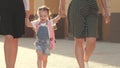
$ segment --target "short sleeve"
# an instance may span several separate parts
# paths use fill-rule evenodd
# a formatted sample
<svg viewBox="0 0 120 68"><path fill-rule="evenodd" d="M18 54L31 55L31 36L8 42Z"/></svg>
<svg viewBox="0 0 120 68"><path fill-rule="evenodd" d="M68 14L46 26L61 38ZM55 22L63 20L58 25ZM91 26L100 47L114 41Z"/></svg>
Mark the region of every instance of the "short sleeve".
<svg viewBox="0 0 120 68"><path fill-rule="evenodd" d="M30 7L29 0L23 0L25 8L25 10L30 10Z"/></svg>

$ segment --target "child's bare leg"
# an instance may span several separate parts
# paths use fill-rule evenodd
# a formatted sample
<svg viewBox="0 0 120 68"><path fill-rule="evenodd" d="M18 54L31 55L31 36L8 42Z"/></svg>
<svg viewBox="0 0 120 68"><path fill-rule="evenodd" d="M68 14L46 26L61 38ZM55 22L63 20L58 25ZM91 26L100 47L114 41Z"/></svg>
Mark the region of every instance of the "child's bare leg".
<svg viewBox="0 0 120 68"><path fill-rule="evenodd" d="M37 52L37 64L38 68L42 68L42 59L43 53L41 52Z"/></svg>
<svg viewBox="0 0 120 68"><path fill-rule="evenodd" d="M47 60L48 56L47 55L43 55L43 68L46 68L47 64Z"/></svg>

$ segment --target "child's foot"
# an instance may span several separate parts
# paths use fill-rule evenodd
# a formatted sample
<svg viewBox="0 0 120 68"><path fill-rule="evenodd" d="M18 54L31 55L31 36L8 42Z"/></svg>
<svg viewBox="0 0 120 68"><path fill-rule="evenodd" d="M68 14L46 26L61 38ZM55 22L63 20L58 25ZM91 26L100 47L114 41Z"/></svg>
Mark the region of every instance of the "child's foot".
<svg viewBox="0 0 120 68"><path fill-rule="evenodd" d="M84 62L85 66L85 68L89 68L89 66L88 62Z"/></svg>

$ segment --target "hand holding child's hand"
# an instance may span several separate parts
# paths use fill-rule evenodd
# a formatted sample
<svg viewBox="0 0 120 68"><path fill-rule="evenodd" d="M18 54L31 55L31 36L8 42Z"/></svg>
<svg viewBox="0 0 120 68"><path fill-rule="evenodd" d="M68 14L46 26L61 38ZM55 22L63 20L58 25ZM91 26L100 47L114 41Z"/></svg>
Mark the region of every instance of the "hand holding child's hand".
<svg viewBox="0 0 120 68"><path fill-rule="evenodd" d="M64 10L60 10L59 13L59 15L63 18L67 17L66 16L65 11Z"/></svg>
<svg viewBox="0 0 120 68"><path fill-rule="evenodd" d="M26 17L25 22L26 26L28 27L32 27L32 25L28 17L27 19Z"/></svg>

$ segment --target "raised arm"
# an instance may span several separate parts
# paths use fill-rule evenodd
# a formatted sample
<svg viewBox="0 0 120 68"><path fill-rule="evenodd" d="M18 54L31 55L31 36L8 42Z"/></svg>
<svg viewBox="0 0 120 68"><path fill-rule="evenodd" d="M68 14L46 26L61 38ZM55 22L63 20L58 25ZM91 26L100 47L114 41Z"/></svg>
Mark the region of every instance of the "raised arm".
<svg viewBox="0 0 120 68"><path fill-rule="evenodd" d="M64 17L65 17L65 0L60 0L59 5L59 11L58 15L54 18L53 19L53 23L57 23L58 21L59 20Z"/></svg>
<svg viewBox="0 0 120 68"><path fill-rule="evenodd" d="M107 1L105 0L101 0L102 6L104 12L105 22L108 23L110 22L110 18L109 11L107 5Z"/></svg>
<svg viewBox="0 0 120 68"><path fill-rule="evenodd" d="M61 18L62 17L58 14L54 19L53 17L53 22L54 24L58 23L58 22Z"/></svg>

